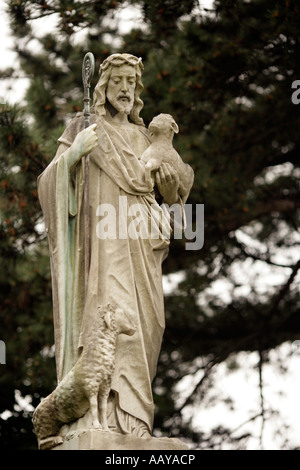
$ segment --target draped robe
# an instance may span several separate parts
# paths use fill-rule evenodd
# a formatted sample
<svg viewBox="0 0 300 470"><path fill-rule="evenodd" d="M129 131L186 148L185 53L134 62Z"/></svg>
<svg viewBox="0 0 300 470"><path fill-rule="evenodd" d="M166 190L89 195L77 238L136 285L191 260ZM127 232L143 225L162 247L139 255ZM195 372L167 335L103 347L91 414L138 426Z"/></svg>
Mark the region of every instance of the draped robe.
<svg viewBox="0 0 300 470"><path fill-rule="evenodd" d="M151 434L153 423L153 402L151 384L155 374L165 325L161 265L168 252L169 238L163 234L157 221L158 236L154 238L118 236L119 220L123 234L132 222L132 216L126 217L126 210L120 210L120 199L125 202L127 211L134 203L143 206L142 217L149 222L153 206L159 215L162 211L155 199L152 182L145 182L143 165L138 159L150 143L144 126L132 125L130 132L115 125L112 120L92 114L91 123L97 122L98 146L90 153L90 265L86 298L84 292L84 223L83 200L84 177L82 159L71 168L68 162L68 150L79 131L83 129L83 117L77 117L72 120L59 140L57 155L38 179L38 193L44 216L49 243L52 281L56 361L58 382L62 379L75 363L82 349L89 340L88 333L99 306L109 303L126 311L137 328L133 336L119 335L116 346L115 369L112 381L112 395L110 419L111 427L119 432L141 435L145 432ZM97 237L97 224L100 220L97 210L100 204L109 204L115 207L117 224L117 238Z"/></svg>

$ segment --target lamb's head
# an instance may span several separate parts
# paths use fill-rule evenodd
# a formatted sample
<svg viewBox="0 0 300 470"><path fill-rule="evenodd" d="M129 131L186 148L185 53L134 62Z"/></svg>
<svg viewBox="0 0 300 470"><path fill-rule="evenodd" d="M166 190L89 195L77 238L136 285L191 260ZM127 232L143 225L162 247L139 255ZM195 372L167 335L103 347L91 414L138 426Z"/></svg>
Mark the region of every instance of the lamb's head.
<svg viewBox="0 0 300 470"><path fill-rule="evenodd" d="M110 305L112 304L108 304L104 309L104 321L106 325L110 330L114 331L118 334L125 334L131 337L135 333L136 329L135 325L133 324L132 320L129 315L120 308L115 308Z"/></svg>
<svg viewBox="0 0 300 470"><path fill-rule="evenodd" d="M170 114L165 114L161 113L153 118L148 127L149 132L151 137L163 135L172 140L175 133L179 133L179 129L177 124L174 119Z"/></svg>

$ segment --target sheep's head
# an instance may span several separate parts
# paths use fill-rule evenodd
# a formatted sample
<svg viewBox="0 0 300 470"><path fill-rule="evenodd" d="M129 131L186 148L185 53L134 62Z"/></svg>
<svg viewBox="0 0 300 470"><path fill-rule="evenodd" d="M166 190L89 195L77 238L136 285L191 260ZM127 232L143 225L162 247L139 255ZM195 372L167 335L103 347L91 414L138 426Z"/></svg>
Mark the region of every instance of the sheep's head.
<svg viewBox="0 0 300 470"><path fill-rule="evenodd" d="M113 308L109 302L103 310L104 316L104 322L107 328L113 331L115 331L119 334L125 334L131 337L135 333L136 329L132 321L127 313L120 308Z"/></svg>
<svg viewBox="0 0 300 470"><path fill-rule="evenodd" d="M158 135L165 135L172 138L174 134L179 132L179 130L178 126L173 117L169 114L163 114L163 113L154 117L150 123L148 128L151 136Z"/></svg>

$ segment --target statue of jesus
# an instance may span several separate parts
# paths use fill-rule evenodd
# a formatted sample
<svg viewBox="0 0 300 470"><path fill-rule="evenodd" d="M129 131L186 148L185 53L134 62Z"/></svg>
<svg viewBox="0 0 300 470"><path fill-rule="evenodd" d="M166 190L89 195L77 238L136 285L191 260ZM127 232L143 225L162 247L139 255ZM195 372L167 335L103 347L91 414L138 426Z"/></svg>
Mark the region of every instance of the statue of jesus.
<svg viewBox="0 0 300 470"><path fill-rule="evenodd" d="M161 214L160 204L182 204L178 193L179 181L177 173L169 163L162 163L153 180L145 177L145 166L140 157L150 144L148 132L139 114L144 104L140 98L143 87L141 79L143 67L141 59L129 54L112 54L101 64L99 81L95 87L91 112L90 127L84 129L84 117L81 113L72 120L60 138L56 156L38 179L38 193L44 215L49 244L51 262L57 378L60 382L74 365L89 341L89 335L98 307L109 303L124 310L134 323L136 330L133 336L119 335L116 346L115 365L108 405L108 423L111 430L119 433L145 437L152 435L154 408L151 386L155 375L165 325L162 280L162 264L168 253L170 241L158 220L156 230L156 236L129 236L128 230L134 219L135 213L132 208L140 207L146 226L156 209ZM89 269L85 293L84 264L85 251L84 238L84 172L83 157L89 154L89 218L90 228ZM113 207L118 224L114 225L116 231L99 234L99 225L109 207ZM88 427L90 418L88 414L77 421Z"/></svg>

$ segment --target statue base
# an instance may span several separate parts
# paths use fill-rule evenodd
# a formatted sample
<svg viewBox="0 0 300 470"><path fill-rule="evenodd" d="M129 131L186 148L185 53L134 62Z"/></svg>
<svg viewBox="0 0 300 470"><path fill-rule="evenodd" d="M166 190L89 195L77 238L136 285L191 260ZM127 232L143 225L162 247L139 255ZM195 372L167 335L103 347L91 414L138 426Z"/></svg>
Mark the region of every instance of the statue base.
<svg viewBox="0 0 300 470"><path fill-rule="evenodd" d="M63 443L53 447L53 450L189 450L188 446L176 438L158 438L152 437L142 438L126 434L120 434L113 432L109 432L96 429L82 429L66 436Z"/></svg>

